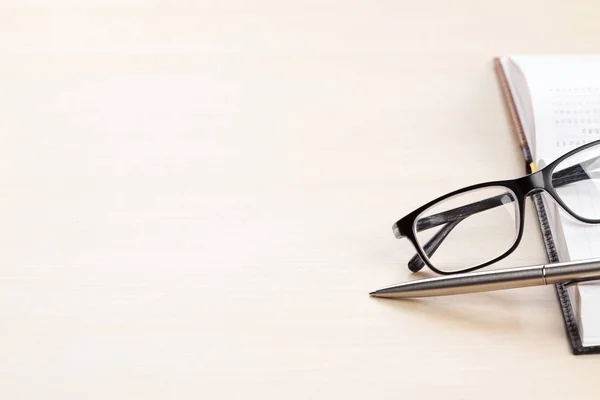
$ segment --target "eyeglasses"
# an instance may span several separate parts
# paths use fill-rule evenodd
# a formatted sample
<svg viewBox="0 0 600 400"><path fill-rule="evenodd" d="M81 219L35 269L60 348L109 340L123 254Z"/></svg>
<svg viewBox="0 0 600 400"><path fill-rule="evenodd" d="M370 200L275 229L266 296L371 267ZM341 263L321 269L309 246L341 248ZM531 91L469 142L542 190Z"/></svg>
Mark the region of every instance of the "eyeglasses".
<svg viewBox="0 0 600 400"><path fill-rule="evenodd" d="M570 215L581 222L592 224L600 224L600 139L572 150L536 172L517 179L487 182L466 187L449 193L423 205L399 220L392 226L396 238L406 237L411 241L417 252L408 262L409 269L415 273L426 265L435 272L445 275L479 269L505 258L517 248L522 238L524 222L525 201L528 196L545 191Z"/></svg>

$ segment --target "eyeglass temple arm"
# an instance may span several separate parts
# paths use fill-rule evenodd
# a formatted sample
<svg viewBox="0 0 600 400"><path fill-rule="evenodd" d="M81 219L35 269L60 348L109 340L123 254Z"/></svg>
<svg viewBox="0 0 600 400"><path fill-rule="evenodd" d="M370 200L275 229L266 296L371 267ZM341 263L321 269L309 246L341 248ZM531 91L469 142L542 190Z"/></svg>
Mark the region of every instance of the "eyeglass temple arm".
<svg viewBox="0 0 600 400"><path fill-rule="evenodd" d="M471 215L499 206L503 204L502 199L505 194L486 199L427 217L418 221L416 229L417 232L445 224L423 247L424 252L431 257L451 231L463 220ZM594 158L564 169L553 174L553 187L560 187L572 183L590 178L581 165L586 165L599 159L600 157L594 157ZM425 263L417 253L408 262L408 268L413 272L418 272L423 268Z"/></svg>
<svg viewBox="0 0 600 400"><path fill-rule="evenodd" d="M570 167L564 169L553 174L552 181L553 185L555 188L563 186L580 181L591 178L590 173L591 171L584 170L584 166L587 166L590 162L595 161L600 158L600 157L594 157L594 158Z"/></svg>
<svg viewBox="0 0 600 400"><path fill-rule="evenodd" d="M429 256L433 255L438 248L442 243L446 237L462 220L456 220L446 224L424 245L423 249L425 253ZM417 272L421 270L424 266L424 262L417 252L408 262L408 268L413 272Z"/></svg>

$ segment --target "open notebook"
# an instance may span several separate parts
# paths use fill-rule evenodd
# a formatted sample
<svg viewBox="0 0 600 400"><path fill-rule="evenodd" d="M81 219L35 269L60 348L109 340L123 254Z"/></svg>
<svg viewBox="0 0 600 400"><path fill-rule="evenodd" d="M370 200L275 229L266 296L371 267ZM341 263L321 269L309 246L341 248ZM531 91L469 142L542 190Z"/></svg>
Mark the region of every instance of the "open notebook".
<svg viewBox="0 0 600 400"><path fill-rule="evenodd" d="M540 167L551 162L566 152L578 146L600 138L600 55L515 55L496 59L496 69L518 133L527 163ZM536 206L550 262L585 259L600 257L600 226L581 223L564 212L546 193L536 198ZM600 282L589 282L571 286L556 285L574 353L600 353ZM567 195L584 208L600 208L600 204L593 204L585 193L574 190Z"/></svg>

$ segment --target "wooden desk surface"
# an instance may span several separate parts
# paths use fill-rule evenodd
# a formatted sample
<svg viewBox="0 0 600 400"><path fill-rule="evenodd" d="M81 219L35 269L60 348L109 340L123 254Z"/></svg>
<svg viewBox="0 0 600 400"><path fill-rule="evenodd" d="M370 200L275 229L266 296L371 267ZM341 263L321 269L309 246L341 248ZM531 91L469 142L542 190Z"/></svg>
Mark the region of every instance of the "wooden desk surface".
<svg viewBox="0 0 600 400"><path fill-rule="evenodd" d="M521 175L524 166L492 71L492 57L510 52L600 52L600 9L589 2L504 1L498 2L315 1L304 2L240 1L108 1L89 3L57 1L0 2L0 395L1 399L396 398L507 398L596 398L600 356L572 357L552 286L407 302L371 299L367 291L411 278L405 266L413 248L393 238L390 225L402 215L435 196L469 183ZM546 259L531 206L523 244L502 266L541 262Z"/></svg>

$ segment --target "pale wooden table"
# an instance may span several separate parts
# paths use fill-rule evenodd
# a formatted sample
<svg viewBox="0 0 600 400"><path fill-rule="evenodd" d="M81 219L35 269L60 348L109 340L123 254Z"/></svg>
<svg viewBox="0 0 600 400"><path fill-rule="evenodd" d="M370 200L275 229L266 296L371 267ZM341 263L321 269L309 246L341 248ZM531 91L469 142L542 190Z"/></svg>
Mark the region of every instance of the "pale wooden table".
<svg viewBox="0 0 600 400"><path fill-rule="evenodd" d="M524 166L492 70L492 56L522 52L600 52L600 9L592 2L484 2L324 1L295 2L230 0L226 2L118 1L87 3L72 0L12 2L1 1L0 12L0 399L406 398L506 398L597 398L600 356L573 357L570 353L554 290L547 287L405 302L370 299L367 291L411 278L405 266L413 248L393 238L390 225L399 217L437 195L469 183L521 175ZM502 266L545 261L545 256L532 208L528 209L525 241Z"/></svg>

